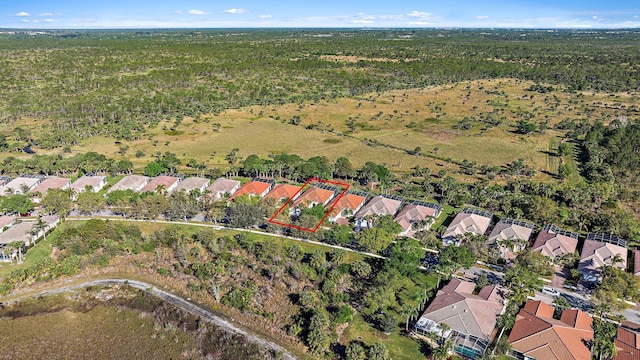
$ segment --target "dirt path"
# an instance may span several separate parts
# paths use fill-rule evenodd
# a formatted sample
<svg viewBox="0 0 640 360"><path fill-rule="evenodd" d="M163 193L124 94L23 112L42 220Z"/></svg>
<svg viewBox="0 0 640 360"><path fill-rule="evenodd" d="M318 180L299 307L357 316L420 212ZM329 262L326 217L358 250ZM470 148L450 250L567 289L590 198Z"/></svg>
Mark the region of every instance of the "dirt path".
<svg viewBox="0 0 640 360"><path fill-rule="evenodd" d="M297 359L285 349L276 343L266 340L239 328L228 321L216 315L206 308L180 296L158 288L155 286L138 280L118 279L106 279L94 280L68 286L64 286L49 290L39 292L39 293L15 297L10 300L8 304L29 298L49 295L67 292L80 288L104 285L108 286L113 285L128 285L138 289L146 291L179 308L203 319L234 334L244 335L248 341L273 350L282 354L284 359L292 360Z"/></svg>

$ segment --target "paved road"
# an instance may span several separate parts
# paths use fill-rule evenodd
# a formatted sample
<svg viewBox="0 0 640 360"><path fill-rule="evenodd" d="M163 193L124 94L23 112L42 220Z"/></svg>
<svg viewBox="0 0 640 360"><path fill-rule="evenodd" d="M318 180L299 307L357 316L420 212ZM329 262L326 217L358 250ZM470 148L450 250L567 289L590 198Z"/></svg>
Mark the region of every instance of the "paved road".
<svg viewBox="0 0 640 360"><path fill-rule="evenodd" d="M31 294L20 297L13 297L9 304L27 298L35 297L60 293L68 292L74 289L100 285L122 285L127 284L135 288L147 291L156 296L171 304L220 327L234 334L244 335L248 341L273 350L282 354L284 359L296 359L287 350L275 343L261 338L239 328L228 321L214 314L206 308L180 296L158 288L150 284L141 281L124 279L100 279L81 283L70 286L63 286L55 289L43 291L35 294Z"/></svg>

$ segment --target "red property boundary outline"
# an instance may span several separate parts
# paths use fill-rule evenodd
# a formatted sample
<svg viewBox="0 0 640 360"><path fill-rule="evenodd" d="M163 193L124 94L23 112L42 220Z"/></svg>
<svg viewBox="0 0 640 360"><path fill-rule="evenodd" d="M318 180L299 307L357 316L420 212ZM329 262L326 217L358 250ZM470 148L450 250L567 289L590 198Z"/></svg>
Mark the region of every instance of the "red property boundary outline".
<svg viewBox="0 0 640 360"><path fill-rule="evenodd" d="M276 211L276 213L271 216L268 221L270 223L282 226L296 229L313 233L315 233L331 212L343 196L346 194L350 187L350 184L328 180L321 179L317 178L309 178L295 194ZM280 222L275 220L275 219L289 204L293 202L292 198L296 198L298 194L302 192L311 182L315 182L326 183L345 187L344 191L337 196L337 198L332 200L333 204L326 212L318 224L313 228L307 228L287 223Z"/></svg>

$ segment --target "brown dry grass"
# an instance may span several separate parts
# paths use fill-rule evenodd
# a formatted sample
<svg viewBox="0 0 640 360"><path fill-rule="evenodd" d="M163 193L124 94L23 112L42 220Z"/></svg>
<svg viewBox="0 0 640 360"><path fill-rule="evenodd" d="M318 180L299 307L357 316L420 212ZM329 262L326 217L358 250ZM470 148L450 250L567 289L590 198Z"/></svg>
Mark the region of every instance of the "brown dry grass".
<svg viewBox="0 0 640 360"><path fill-rule="evenodd" d="M436 171L443 169L454 173L458 166L425 156L417 157L406 152L420 146L423 154L460 162L464 159L487 165L504 165L521 157L539 171L538 180L551 180L540 171L554 172L558 169L550 169L546 153L550 139L561 135L552 129L541 135L522 136L514 132L516 122L528 115L532 122L548 121L549 128L565 118L610 121L638 100L634 95L625 94L583 93L573 94L562 91L541 94L524 90L533 83L510 79L473 81L421 89L408 89L315 103L289 104L281 106L253 107L225 111L217 116L205 115L199 123L187 117L177 129L181 135L168 135L163 128L171 128L174 122L164 121L141 139L127 144L131 147L127 155L139 171L150 160L155 152L171 151L185 161L194 158L212 168L226 169L229 165L224 158L233 149L238 148L241 158L254 153L262 156L284 152L298 154L306 158L322 154L332 160L345 155L357 166L373 161L387 165L391 171L405 172L417 165ZM110 138L94 137L73 148L73 152L97 151L118 158L118 145ZM474 122L471 130L455 130L455 125L465 117L479 116L493 112L506 119L501 126L488 128L482 123ZM36 132L40 122L24 120L17 125L30 127ZM356 125L356 131L346 136L341 135L349 130L346 123L350 117ZM370 138L386 146L369 146L364 143ZM292 125L287 122L294 116L300 116L300 125ZM140 158L132 157L136 150L143 150L146 155ZM222 125L217 133L211 128L214 122ZM305 129L311 125L316 129ZM4 133L10 129L0 129Z"/></svg>
<svg viewBox="0 0 640 360"><path fill-rule="evenodd" d="M178 359L193 358L195 341L183 331L155 326L153 317L141 312L118 307L98 306L86 312L66 310L11 319L0 318L0 336L3 340L3 350L0 354L0 359L40 359L48 357L83 359Z"/></svg>

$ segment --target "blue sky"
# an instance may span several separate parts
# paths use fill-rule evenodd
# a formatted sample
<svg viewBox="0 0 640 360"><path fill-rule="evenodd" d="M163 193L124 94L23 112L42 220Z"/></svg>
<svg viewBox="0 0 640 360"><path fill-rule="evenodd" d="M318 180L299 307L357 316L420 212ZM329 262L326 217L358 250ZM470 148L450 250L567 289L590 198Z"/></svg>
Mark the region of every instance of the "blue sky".
<svg viewBox="0 0 640 360"><path fill-rule="evenodd" d="M318 1L220 0L6 0L0 0L0 28L55 28L59 29L144 28L294 27L459 27L482 28L493 27L514 28L640 28L640 0L539 0L535 1L473 0L443 1L415 0L322 0Z"/></svg>

